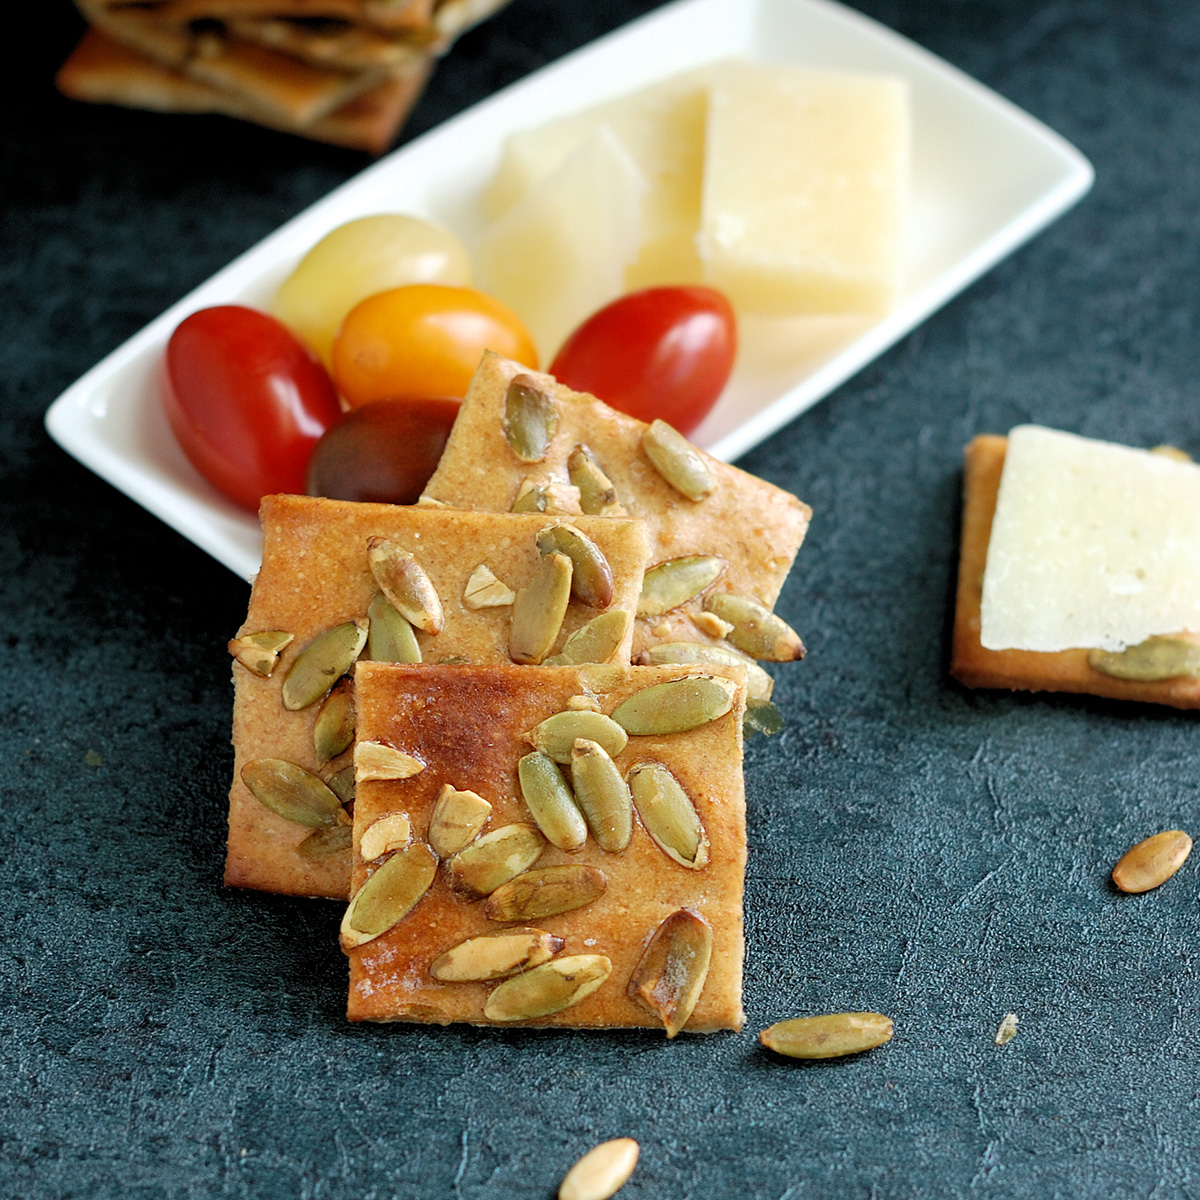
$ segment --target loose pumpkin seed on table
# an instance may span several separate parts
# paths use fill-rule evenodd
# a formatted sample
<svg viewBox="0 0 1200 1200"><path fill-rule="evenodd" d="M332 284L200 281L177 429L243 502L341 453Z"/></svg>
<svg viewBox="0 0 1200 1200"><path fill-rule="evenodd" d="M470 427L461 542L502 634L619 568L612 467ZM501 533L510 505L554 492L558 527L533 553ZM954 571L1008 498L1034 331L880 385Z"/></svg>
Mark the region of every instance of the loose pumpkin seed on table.
<svg viewBox="0 0 1200 1200"><path fill-rule="evenodd" d="M1128 850L1117 863L1112 872L1112 879L1117 888L1123 892L1137 894L1152 890L1162 885L1180 869L1191 853L1193 843L1189 835L1181 830L1168 830L1149 837Z"/></svg>
<svg viewBox="0 0 1200 1200"><path fill-rule="evenodd" d="M608 1200L620 1190L633 1174L640 1154L639 1144L633 1138L619 1138L599 1144L578 1160L563 1179L558 1192L558 1200Z"/></svg>
<svg viewBox="0 0 1200 1200"><path fill-rule="evenodd" d="M762 1031L759 1036L764 1046L783 1056L800 1059L823 1059L858 1054L886 1043L893 1037L893 1023L887 1016L871 1012L846 1012L791 1019L779 1022Z"/></svg>

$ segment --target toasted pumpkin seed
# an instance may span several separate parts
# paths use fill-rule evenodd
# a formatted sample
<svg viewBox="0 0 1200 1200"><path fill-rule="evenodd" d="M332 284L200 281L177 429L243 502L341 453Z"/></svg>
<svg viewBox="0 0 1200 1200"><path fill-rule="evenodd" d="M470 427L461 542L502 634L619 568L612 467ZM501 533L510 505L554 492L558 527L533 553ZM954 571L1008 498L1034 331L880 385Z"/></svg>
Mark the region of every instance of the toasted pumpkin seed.
<svg viewBox="0 0 1200 1200"><path fill-rule="evenodd" d="M426 763L394 747L376 741L359 741L355 747L354 758L356 783L371 780L403 780L423 772L426 768Z"/></svg>
<svg viewBox="0 0 1200 1200"><path fill-rule="evenodd" d="M551 1015L580 1002L603 984L611 972L611 961L603 955L573 955L557 958L507 980L496 987L489 996L484 1007L484 1015L489 1020L503 1022L531 1019Z"/></svg>
<svg viewBox="0 0 1200 1200"><path fill-rule="evenodd" d="M739 665L746 667L747 697L758 700L769 700L773 691L774 679L752 659L731 647L699 642L665 642L652 645L643 653L643 660L650 665L717 663Z"/></svg>
<svg viewBox="0 0 1200 1200"><path fill-rule="evenodd" d="M525 479L521 483L510 511L514 513L535 513L574 515L580 512L578 489L570 485L554 481L541 482Z"/></svg>
<svg viewBox="0 0 1200 1200"><path fill-rule="evenodd" d="M406 813L394 812L380 817L365 829L360 837L359 856L365 862L369 862L391 852L407 846L411 840L411 823Z"/></svg>
<svg viewBox="0 0 1200 1200"><path fill-rule="evenodd" d="M557 764L546 754L535 751L522 757L518 763L518 776L523 798L539 829L551 844L564 851L578 850L586 843L587 826Z"/></svg>
<svg viewBox="0 0 1200 1200"><path fill-rule="evenodd" d="M784 725L783 715L772 701L748 699L743 719L743 732L746 738L760 732L769 737L781 731Z"/></svg>
<svg viewBox="0 0 1200 1200"><path fill-rule="evenodd" d="M579 490L581 511L586 514L612 517L627 516L627 511L620 503L613 483L603 470L588 447L581 444L575 447L568 457L567 465L570 481Z"/></svg>
<svg viewBox="0 0 1200 1200"><path fill-rule="evenodd" d="M583 603L595 608L606 608L613 599L613 578L611 568L603 553L592 539L572 525L564 522L547 526L538 533L536 543L541 554L561 553L570 558L573 566L571 591Z"/></svg>
<svg viewBox="0 0 1200 1200"><path fill-rule="evenodd" d="M597 868L580 864L570 864L529 870L516 876L491 892L483 906L484 916L493 921L528 921L556 915L585 906L600 897L607 888L607 877Z"/></svg>
<svg viewBox="0 0 1200 1200"><path fill-rule="evenodd" d="M494 607L505 607L511 605L515 598L515 592L500 580L486 564L480 563L472 572L464 588L463 599L464 606L473 610Z"/></svg>
<svg viewBox="0 0 1200 1200"><path fill-rule="evenodd" d="M278 663L280 654L294 639L294 634L282 631L263 631L244 635L227 643L228 652L240 663L255 674L268 679Z"/></svg>
<svg viewBox="0 0 1200 1200"><path fill-rule="evenodd" d="M438 855L445 858L461 851L477 837L489 818L492 808L490 803L473 791L456 789L449 784L444 784L433 808L429 822L428 841Z"/></svg>
<svg viewBox="0 0 1200 1200"><path fill-rule="evenodd" d="M499 828L477 839L445 861L449 885L457 891L476 896L488 895L532 866L544 849L546 841L538 830L528 824L514 823Z"/></svg>
<svg viewBox="0 0 1200 1200"><path fill-rule="evenodd" d="M1093 649L1088 653L1088 664L1095 670L1112 677L1128 681L1155 682L1182 677L1200 675L1200 644L1181 638L1163 636L1151 638L1118 652Z"/></svg>
<svg viewBox="0 0 1200 1200"><path fill-rule="evenodd" d="M606 852L616 853L625 849L632 835L632 804L629 789L608 752L598 742L581 737L575 740L571 754L571 770L575 799L600 847Z"/></svg>
<svg viewBox="0 0 1200 1200"><path fill-rule="evenodd" d="M569 602L573 569L571 559L564 554L552 553L542 557L537 573L528 585L518 590L512 607L510 638L510 657L516 663L539 664L546 657L558 637Z"/></svg>
<svg viewBox="0 0 1200 1200"><path fill-rule="evenodd" d="M355 771L353 765L347 765L324 779L327 785L344 807L352 810L355 797Z"/></svg>
<svg viewBox="0 0 1200 1200"><path fill-rule="evenodd" d="M994 1039L995 1045L1004 1046L1014 1039L1018 1031L1018 1018L1015 1013L1009 1012L1003 1018L997 1029Z"/></svg>
<svg viewBox="0 0 1200 1200"><path fill-rule="evenodd" d="M259 802L277 815L300 825L316 828L349 823L349 819L337 797L324 782L315 775L294 763L276 758L260 758L243 764L240 775L243 782Z"/></svg>
<svg viewBox="0 0 1200 1200"><path fill-rule="evenodd" d="M629 612L614 609L598 615L573 632L566 640L560 652L544 659L545 665L560 666L608 662L618 650L628 631L631 619Z"/></svg>
<svg viewBox="0 0 1200 1200"><path fill-rule="evenodd" d="M689 731L716 720L730 712L737 692L737 684L732 680L716 676L699 674L683 676L639 690L622 701L612 713L612 719L631 735L663 735Z"/></svg>
<svg viewBox="0 0 1200 1200"><path fill-rule="evenodd" d="M637 812L649 836L673 861L690 870L700 870L706 868L709 857L709 842L702 822L690 797L668 767L659 762L642 762L631 768L626 777Z"/></svg>
<svg viewBox="0 0 1200 1200"><path fill-rule="evenodd" d="M686 603L701 593L719 578L726 568L725 562L716 556L692 555L672 559L659 563L646 571L638 607L638 617L660 616Z"/></svg>
<svg viewBox="0 0 1200 1200"><path fill-rule="evenodd" d="M663 1022L668 1039L673 1039L686 1024L703 990L710 965L713 941L712 927L695 910L684 908L673 913L663 921L650 939L633 971L627 987L628 996Z"/></svg>
<svg viewBox="0 0 1200 1200"><path fill-rule="evenodd" d="M366 620L359 619L340 624L324 631L312 639L296 657L283 680L282 695L283 706L290 711L298 711L314 703L325 695L339 678L349 670L367 642L368 624Z"/></svg>
<svg viewBox="0 0 1200 1200"><path fill-rule="evenodd" d="M759 1036L763 1045L779 1054L794 1058L815 1059L838 1057L862 1052L886 1043L893 1036L893 1022L882 1014L849 1012L792 1019L777 1023L762 1031Z"/></svg>
<svg viewBox="0 0 1200 1200"><path fill-rule="evenodd" d="M422 655L416 636L410 623L391 603L382 593L376 593L368 608L369 630L367 644L367 656L371 661L413 664L422 662Z"/></svg>
<svg viewBox="0 0 1200 1200"><path fill-rule="evenodd" d="M567 764L571 763L572 749L577 739L584 738L600 743L610 755L619 754L626 746L628 737L625 729L614 720L598 712L581 709L568 709L548 717L524 736L533 746L559 763Z"/></svg>
<svg viewBox="0 0 1200 1200"><path fill-rule="evenodd" d="M343 679L338 683L321 704L313 726L313 745L318 763L323 765L344 752L353 743L355 731L355 711L353 695L353 686L349 680Z"/></svg>
<svg viewBox="0 0 1200 1200"><path fill-rule="evenodd" d="M399 923L416 905L428 890L435 877L438 861L431 849L423 843L416 842L400 850L384 861L354 894L341 923L341 945L346 952L378 937Z"/></svg>
<svg viewBox="0 0 1200 1200"><path fill-rule="evenodd" d="M508 385L505 400L505 413L501 423L503 433L514 453L522 462L532 463L544 459L558 425L558 408L556 400L531 376L522 374L514 377Z"/></svg>
<svg viewBox="0 0 1200 1200"><path fill-rule="evenodd" d="M801 660L805 653L803 642L791 627L764 605L750 597L728 592L719 592L706 596L704 608L733 626L727 638L735 647L757 658L780 662Z"/></svg>
<svg viewBox="0 0 1200 1200"><path fill-rule="evenodd" d="M297 854L310 861L322 861L348 852L352 844L352 827L348 824L318 828L304 838L297 848Z"/></svg>
<svg viewBox="0 0 1200 1200"><path fill-rule="evenodd" d="M1193 843L1189 835L1182 830L1168 830L1149 837L1127 851L1117 863L1112 873L1113 882L1122 892L1138 894L1154 889L1173 876L1182 866L1190 854Z"/></svg>
<svg viewBox="0 0 1200 1200"><path fill-rule="evenodd" d="M502 932L469 938L438 956L430 965L430 974L436 979L446 982L490 981L503 978L542 964L559 952L565 944L562 938L540 929L526 927L509 929Z"/></svg>
<svg viewBox="0 0 1200 1200"><path fill-rule="evenodd" d="M608 1200L619 1191L632 1175L639 1157L639 1144L632 1138L620 1138L600 1144L583 1156L571 1169L561 1183L557 1200Z"/></svg>
<svg viewBox="0 0 1200 1200"><path fill-rule="evenodd" d="M439 634L444 625L443 607L438 593L424 568L413 555L391 540L383 537L374 536L368 539L368 563L376 582L393 607L414 626L432 635Z"/></svg>
<svg viewBox="0 0 1200 1200"><path fill-rule="evenodd" d="M657 418L642 434L642 448L655 468L665 481L678 492L694 502L700 502L716 490L716 481L701 452L671 426Z"/></svg>

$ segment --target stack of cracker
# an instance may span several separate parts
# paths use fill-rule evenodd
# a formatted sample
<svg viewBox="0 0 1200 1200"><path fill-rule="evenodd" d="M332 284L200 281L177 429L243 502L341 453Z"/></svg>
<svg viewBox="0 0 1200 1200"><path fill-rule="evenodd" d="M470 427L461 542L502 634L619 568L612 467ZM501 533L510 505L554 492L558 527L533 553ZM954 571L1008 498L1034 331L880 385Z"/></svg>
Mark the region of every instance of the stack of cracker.
<svg viewBox="0 0 1200 1200"><path fill-rule="evenodd" d="M169 112L220 113L317 140L379 154L388 149L420 94L436 60L457 35L503 6L503 0L76 0L92 27L57 74L59 89L70 98Z"/></svg>
<svg viewBox="0 0 1200 1200"><path fill-rule="evenodd" d="M665 1029L668 1034L740 1027L746 842L742 755L746 709L768 707L773 680L754 659L795 660L804 652L798 636L771 610L808 526L809 509L786 492L704 454L661 423L648 426L513 362L487 355L473 381L436 473L412 508L279 495L263 501L264 553L245 622L234 640L236 774L231 788L226 883L281 893L349 899L340 937L351 966L351 1019Z"/></svg>

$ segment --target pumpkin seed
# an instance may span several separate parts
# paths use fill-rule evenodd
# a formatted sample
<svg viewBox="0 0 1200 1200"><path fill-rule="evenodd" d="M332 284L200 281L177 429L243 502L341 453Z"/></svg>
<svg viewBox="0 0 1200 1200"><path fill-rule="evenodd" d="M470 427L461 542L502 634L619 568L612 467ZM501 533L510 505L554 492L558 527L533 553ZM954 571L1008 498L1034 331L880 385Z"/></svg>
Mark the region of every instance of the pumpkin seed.
<svg viewBox="0 0 1200 1200"><path fill-rule="evenodd" d="M528 585L518 590L512 607L510 639L510 656L515 663L538 664L546 657L558 637L569 602L573 569L571 559L564 554L552 553L542 557L537 573Z"/></svg>
<svg viewBox="0 0 1200 1200"><path fill-rule="evenodd" d="M1004 1046L1014 1039L1018 1031L1018 1018L1015 1013L1009 1012L1003 1017L994 1037L995 1045Z"/></svg>
<svg viewBox="0 0 1200 1200"><path fill-rule="evenodd" d="M505 437L516 456L523 462L531 463L543 460L557 428L558 412L556 400L531 376L522 374L514 377L508 386L505 401L505 413L500 424Z"/></svg>
<svg viewBox="0 0 1200 1200"><path fill-rule="evenodd" d="M341 945L346 952L382 935L399 923L416 905L428 890L435 877L438 861L431 849L423 843L416 842L400 850L384 861L353 895L341 924Z"/></svg>
<svg viewBox="0 0 1200 1200"><path fill-rule="evenodd" d="M430 965L430 974L436 979L446 982L464 982L497 980L540 965L560 951L565 944L562 938L540 929L526 927L509 929L499 933L472 937L439 955Z"/></svg>
<svg viewBox="0 0 1200 1200"><path fill-rule="evenodd" d="M575 447L568 457L567 464L570 481L579 490L581 511L586 514L613 517L628 516L627 511L619 502L614 484L601 467L588 447L581 444Z"/></svg>
<svg viewBox="0 0 1200 1200"><path fill-rule="evenodd" d="M411 840L411 823L407 815L399 812L381 816L365 829L360 837L359 856L365 862L369 862L408 845Z"/></svg>
<svg viewBox="0 0 1200 1200"><path fill-rule="evenodd" d="M528 921L556 915L579 908L591 903L603 894L607 886L607 877L597 868L580 864L568 864L525 871L492 891L483 904L484 917L494 921Z"/></svg>
<svg viewBox="0 0 1200 1200"><path fill-rule="evenodd" d="M439 856L446 858L461 851L476 838L486 823L492 811L491 804L473 791L456 789L448 784L444 784L431 813L427 840Z"/></svg>
<svg viewBox="0 0 1200 1200"><path fill-rule="evenodd" d="M603 955L575 955L557 958L507 980L494 989L485 1003L484 1014L488 1020L503 1022L531 1019L551 1015L580 1002L603 984L611 972L611 961Z"/></svg>
<svg viewBox="0 0 1200 1200"><path fill-rule="evenodd" d="M255 674L268 679L278 663L281 651L294 640L294 634L282 631L263 631L244 635L227 643L228 652L240 663Z"/></svg>
<svg viewBox="0 0 1200 1200"><path fill-rule="evenodd" d="M778 707L772 701L748 699L743 719L743 732L746 737L752 736L758 732L771 737L781 731L784 725L783 717Z"/></svg>
<svg viewBox="0 0 1200 1200"><path fill-rule="evenodd" d="M611 568L603 553L592 539L570 524L559 523L546 527L537 534L536 543L541 554L561 553L570 558L573 566L571 591L583 603L596 608L606 608L613 600L613 578Z"/></svg>
<svg viewBox="0 0 1200 1200"><path fill-rule="evenodd" d="M709 844L705 829L688 794L666 765L656 762L642 762L633 767L626 777L637 812L649 836L673 861L690 870L700 870L706 868L709 857Z"/></svg>
<svg viewBox="0 0 1200 1200"><path fill-rule="evenodd" d="M664 735L690 731L718 719L731 711L737 691L737 684L731 679L699 674L683 676L639 690L622 701L612 713L612 719L633 735Z"/></svg>
<svg viewBox="0 0 1200 1200"><path fill-rule="evenodd" d="M1169 830L1154 835L1142 841L1125 853L1116 865L1112 873L1113 882L1122 892L1138 894L1154 889L1173 876L1182 866L1190 854L1193 842L1189 835L1181 830Z"/></svg>
<svg viewBox="0 0 1200 1200"><path fill-rule="evenodd" d="M700 502L716 490L716 481L702 453L666 422L656 419L642 434L642 448L655 468L665 481L678 492L694 502Z"/></svg>
<svg viewBox="0 0 1200 1200"><path fill-rule="evenodd" d="M606 852L617 853L625 849L632 835L632 803L629 789L608 752L598 742L580 737L574 742L570 761L575 800L585 817L598 845Z"/></svg>
<svg viewBox="0 0 1200 1200"><path fill-rule="evenodd" d="M486 564L480 563L472 572L464 588L463 599L464 606L473 610L494 607L505 607L511 605L515 597L515 592L500 580Z"/></svg>
<svg viewBox="0 0 1200 1200"><path fill-rule="evenodd" d="M353 686L349 680L343 679L338 683L321 704L313 726L313 745L318 763L323 765L344 752L353 743L355 732L355 711L353 695Z"/></svg>
<svg viewBox="0 0 1200 1200"><path fill-rule="evenodd" d="M716 663L740 665L746 667L747 697L757 700L769 700L773 691L774 679L754 661L731 647L698 642L665 642L652 645L643 655L644 662L652 665Z"/></svg>
<svg viewBox="0 0 1200 1200"><path fill-rule="evenodd" d="M638 607L638 617L660 616L688 602L714 583L725 570L727 564L716 556L692 555L663 561L646 571Z"/></svg>
<svg viewBox="0 0 1200 1200"><path fill-rule="evenodd" d="M617 651L627 635L630 623L630 613L614 609L596 616L577 629L568 637L559 653L544 659L545 665L564 666L608 662Z"/></svg>
<svg viewBox="0 0 1200 1200"><path fill-rule="evenodd" d="M329 776L325 781L327 785L344 807L352 810L355 797L355 771L353 765L348 765Z"/></svg>
<svg viewBox="0 0 1200 1200"><path fill-rule="evenodd" d="M580 512L578 489L570 485L554 481L540 482L524 479L521 484L510 511L514 513L535 513L574 515Z"/></svg>
<svg viewBox="0 0 1200 1200"><path fill-rule="evenodd" d="M340 624L324 631L312 639L296 657L283 680L282 695L283 706L290 711L297 711L307 707L323 697L340 677L348 671L362 650L367 640L368 624L366 620L359 619Z"/></svg>
<svg viewBox="0 0 1200 1200"><path fill-rule="evenodd" d="M535 751L522 757L518 763L518 776L523 798L538 827L550 843L560 849L568 852L580 849L586 842L587 826L556 763L544 753Z"/></svg>
<svg viewBox="0 0 1200 1200"><path fill-rule="evenodd" d="M886 1043L893 1036L893 1022L882 1014L850 1012L792 1019L776 1023L759 1034L761 1044L783 1056L805 1059L821 1059L859 1053Z"/></svg>
<svg viewBox="0 0 1200 1200"><path fill-rule="evenodd" d="M403 780L423 772L427 765L414 757L389 745L373 741L360 741L355 745L354 758L356 783L371 780Z"/></svg>
<svg viewBox="0 0 1200 1200"><path fill-rule="evenodd" d="M528 869L541 854L547 842L538 830L527 824L516 823L501 827L477 839L445 861L450 886L457 891L476 896L488 895Z"/></svg>
<svg viewBox="0 0 1200 1200"><path fill-rule="evenodd" d="M723 620L711 612L702 611L690 614L690 619L699 632L707 636L720 639L725 638L733 628L732 624Z"/></svg>
<svg viewBox="0 0 1200 1200"><path fill-rule="evenodd" d="M626 746L628 739L625 729L614 720L600 713L583 709L568 709L545 719L524 737L536 748L558 763L567 764L571 762L572 750L576 740L582 738L600 743L610 755L619 754Z"/></svg>
<svg viewBox="0 0 1200 1200"><path fill-rule="evenodd" d="M703 990L709 969L713 942L712 928L695 910L684 908L673 913L662 922L649 941L632 973L627 989L628 996L662 1021L668 1038L672 1040L686 1024Z"/></svg>
<svg viewBox="0 0 1200 1200"><path fill-rule="evenodd" d="M349 824L324 827L316 829L297 846L297 854L310 861L321 861L346 853L352 845L352 828Z"/></svg>
<svg viewBox="0 0 1200 1200"><path fill-rule="evenodd" d="M1111 677L1129 681L1154 682L1187 676L1194 677L1200 674L1200 644L1179 637L1153 637L1119 652L1113 652L1096 649L1089 651L1088 664L1094 669Z"/></svg>
<svg viewBox="0 0 1200 1200"><path fill-rule="evenodd" d="M349 819L337 797L321 779L298 765L281 759L261 758L245 763L240 772L242 781L260 803L280 817L300 825L316 828L349 823Z"/></svg>
<svg viewBox="0 0 1200 1200"><path fill-rule="evenodd" d="M571 1169L563 1180L558 1193L558 1200L608 1200L619 1191L632 1175L639 1157L639 1144L632 1138L620 1138L600 1144L583 1156Z"/></svg>
<svg viewBox="0 0 1200 1200"><path fill-rule="evenodd" d="M390 539L376 536L368 540L368 563L376 582L393 607L414 626L432 635L439 634L444 625L443 607L437 592L426 571L412 554Z"/></svg>
<svg viewBox="0 0 1200 1200"><path fill-rule="evenodd" d="M422 654L412 626L406 618L400 614L382 593L376 593L368 608L369 630L367 644L367 656L371 661L413 664L422 662Z"/></svg>
<svg viewBox="0 0 1200 1200"><path fill-rule="evenodd" d="M707 595L704 602L704 608L733 626L727 637L734 646L757 658L781 662L798 660L804 658L805 648L798 634L785 622L764 605L750 597L728 592Z"/></svg>

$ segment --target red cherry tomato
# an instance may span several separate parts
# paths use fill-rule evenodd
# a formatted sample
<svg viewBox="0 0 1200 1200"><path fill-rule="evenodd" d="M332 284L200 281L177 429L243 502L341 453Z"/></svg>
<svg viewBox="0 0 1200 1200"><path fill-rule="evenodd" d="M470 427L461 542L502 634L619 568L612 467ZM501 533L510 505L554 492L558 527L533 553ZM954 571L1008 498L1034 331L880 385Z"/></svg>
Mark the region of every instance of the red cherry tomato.
<svg viewBox="0 0 1200 1200"><path fill-rule="evenodd" d="M317 438L342 415L336 393L325 369L281 323L265 314L239 306L219 306L198 311L184 320L173 333L166 350L164 404L171 427L186 455L205 478L235 503L255 512L263 495L281 492L303 493L306 464Z"/></svg>
<svg viewBox="0 0 1200 1200"><path fill-rule="evenodd" d="M589 317L566 341L548 370L562 383L575 390L592 393L615 408L648 422L660 417L685 434L694 429L715 404L732 371L737 345L736 319L732 307L721 293L705 287L653 287L623 296Z"/></svg>
<svg viewBox="0 0 1200 1200"><path fill-rule="evenodd" d="M344 500L408 504L415 503L436 467L461 403L456 399L404 398L378 400L349 412L329 429L316 445L308 464L307 485L308 494Z"/></svg>

